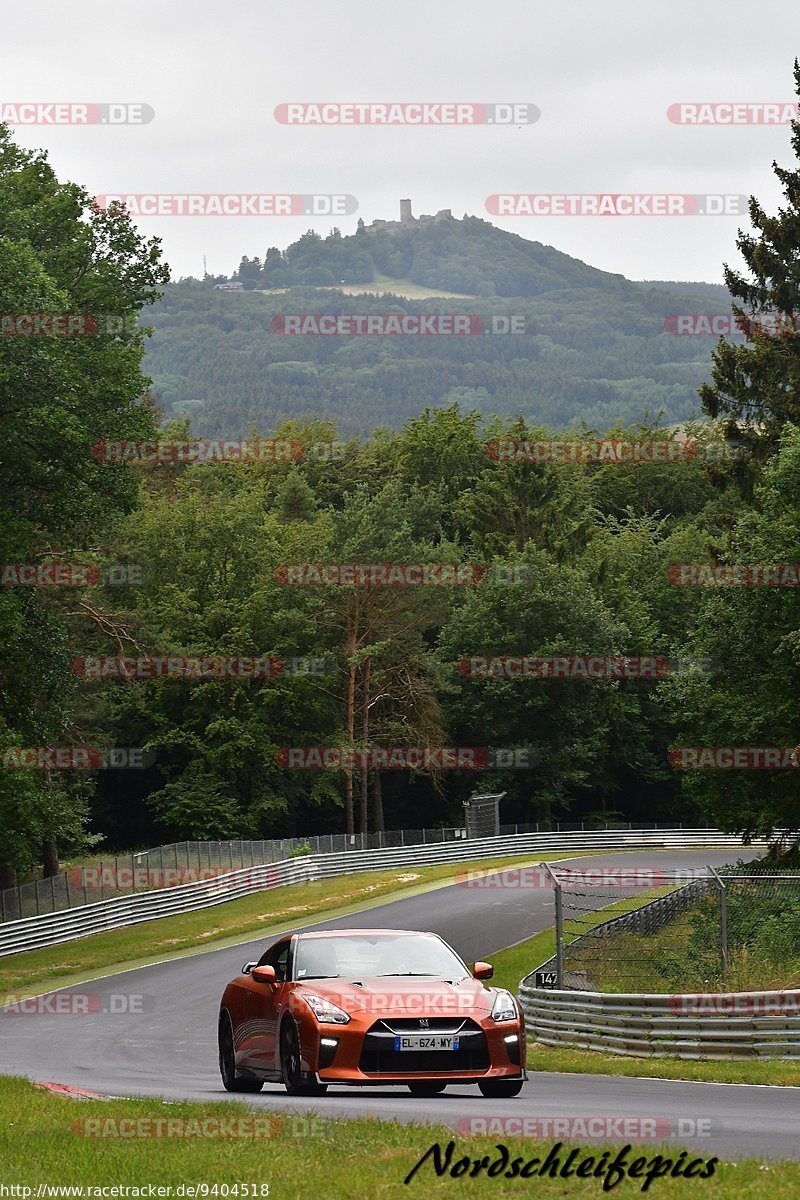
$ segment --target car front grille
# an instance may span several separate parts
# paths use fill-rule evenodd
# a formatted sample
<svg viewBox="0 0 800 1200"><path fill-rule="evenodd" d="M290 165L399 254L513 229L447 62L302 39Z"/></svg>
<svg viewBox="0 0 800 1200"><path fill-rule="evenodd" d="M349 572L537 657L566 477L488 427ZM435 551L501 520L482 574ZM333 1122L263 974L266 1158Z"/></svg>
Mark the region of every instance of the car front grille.
<svg viewBox="0 0 800 1200"><path fill-rule="evenodd" d="M484 1033L473 1020L454 1018L430 1018L426 1026L421 1028L420 1019L393 1019L376 1021L364 1037L359 1067L364 1074L373 1075L423 1074L473 1072L488 1070L490 1063L487 1043ZM398 1052L394 1050L394 1039L397 1034L436 1033L458 1035L459 1050L426 1050Z"/></svg>

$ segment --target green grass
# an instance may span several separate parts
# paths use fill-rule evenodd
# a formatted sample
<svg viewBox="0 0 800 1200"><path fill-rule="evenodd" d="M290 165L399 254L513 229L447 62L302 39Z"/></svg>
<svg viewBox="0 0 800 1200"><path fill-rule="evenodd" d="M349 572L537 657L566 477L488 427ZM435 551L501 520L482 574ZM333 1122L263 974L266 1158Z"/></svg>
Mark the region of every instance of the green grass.
<svg viewBox="0 0 800 1200"><path fill-rule="evenodd" d="M465 869L497 869L566 857L559 854L486 859L479 862L442 864L429 867L405 867L388 871L354 873L317 882L270 889L212 907L109 931L51 947L0 958L0 996L9 992L20 995L31 994L34 990L81 982L122 968L157 961L211 946L215 948L247 939L248 934L259 937L292 923L302 924L322 914L332 917L357 908L365 908L396 894L407 896L439 884L444 886Z"/></svg>
<svg viewBox="0 0 800 1200"><path fill-rule="evenodd" d="M534 1195L545 1199L604 1196L600 1179L534 1177L529 1180L463 1176L460 1186L451 1175L437 1177L428 1161L406 1186L404 1179L435 1141L444 1148L452 1138L456 1144L452 1162L463 1156L496 1159L498 1141L509 1148L511 1158L544 1158L554 1143L503 1137L467 1137L447 1129L368 1120L336 1121L292 1114L289 1100L284 1110L255 1113L235 1103L164 1103L152 1100L82 1101L52 1095L21 1080L0 1077L0 1182L35 1188L40 1183L55 1185L145 1187L175 1187L181 1184L232 1185L268 1185L271 1200L336 1200L356 1196L363 1200L396 1200L458 1195L496 1197ZM721 1200L793 1200L800 1192L800 1162L761 1163L748 1159L732 1165L720 1162L711 1180L656 1180L646 1195L678 1200L701 1197ZM120 1120L203 1122L241 1120L244 1130L258 1117L262 1136L85 1137L80 1130L107 1130ZM650 1143L630 1150L629 1162L640 1155L649 1161L660 1151L674 1161L680 1152ZM612 1190L616 1198L642 1195L642 1179L626 1180ZM585 1156L599 1157L601 1149L572 1143ZM705 1159L714 1156L713 1139L696 1154ZM147 1127L127 1125L127 1131Z"/></svg>
<svg viewBox="0 0 800 1200"><path fill-rule="evenodd" d="M737 1061L700 1061L684 1060L666 1056L656 1058L626 1057L586 1050L555 1047L529 1043L527 1061L529 1070L600 1075L608 1075L708 1082L800 1087L800 1060Z"/></svg>
<svg viewBox="0 0 800 1200"><path fill-rule="evenodd" d="M782 1060L734 1062L714 1061L699 1062L669 1057L650 1058L621 1056L588 1050L554 1047L529 1042L527 1063L530 1070L604 1075L631 1076L694 1081L740 1083L788 1086L800 1086L800 1060ZM492 956L492 962L495 969L493 982L516 993L520 980L533 969L548 959L555 951L555 935L553 930L547 930L527 941Z"/></svg>

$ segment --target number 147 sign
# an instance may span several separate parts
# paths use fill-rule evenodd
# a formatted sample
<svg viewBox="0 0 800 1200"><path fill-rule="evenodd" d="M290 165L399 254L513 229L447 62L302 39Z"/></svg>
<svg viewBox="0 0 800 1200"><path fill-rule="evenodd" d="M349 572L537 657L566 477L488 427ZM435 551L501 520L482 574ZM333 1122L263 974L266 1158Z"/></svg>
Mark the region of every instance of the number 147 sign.
<svg viewBox="0 0 800 1200"><path fill-rule="evenodd" d="M557 972L553 971L535 971L535 986L538 988L556 988L558 985L558 979Z"/></svg>

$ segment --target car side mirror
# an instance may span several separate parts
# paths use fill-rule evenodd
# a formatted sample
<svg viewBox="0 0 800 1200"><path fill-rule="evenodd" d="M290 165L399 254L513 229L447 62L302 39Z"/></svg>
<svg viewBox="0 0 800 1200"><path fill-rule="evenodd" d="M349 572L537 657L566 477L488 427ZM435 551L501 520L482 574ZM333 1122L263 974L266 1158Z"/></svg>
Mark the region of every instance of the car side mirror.
<svg viewBox="0 0 800 1200"><path fill-rule="evenodd" d="M473 967L473 977L477 980L491 979L493 975L493 966L487 962L481 961L476 961Z"/></svg>
<svg viewBox="0 0 800 1200"><path fill-rule="evenodd" d="M242 974L247 975L251 974L253 968L257 966L257 960L253 960L245 963L242 968Z"/></svg>
<svg viewBox="0 0 800 1200"><path fill-rule="evenodd" d="M272 984L276 983L276 975L275 968L269 965L254 966L251 972L251 976L254 981L261 984Z"/></svg>

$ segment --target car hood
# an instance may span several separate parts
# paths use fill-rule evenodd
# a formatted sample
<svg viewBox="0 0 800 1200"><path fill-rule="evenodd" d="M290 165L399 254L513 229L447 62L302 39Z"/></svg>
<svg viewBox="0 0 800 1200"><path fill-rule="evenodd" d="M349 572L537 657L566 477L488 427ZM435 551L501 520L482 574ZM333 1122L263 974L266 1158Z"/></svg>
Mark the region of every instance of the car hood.
<svg viewBox="0 0 800 1200"><path fill-rule="evenodd" d="M479 981L469 978L454 983L441 978L400 976L364 978L360 980L324 979L303 981L296 985L297 994L310 993L323 997L353 1015L364 1013L375 1016L415 1017L420 1015L450 1017L485 1016L491 1009L494 994Z"/></svg>

